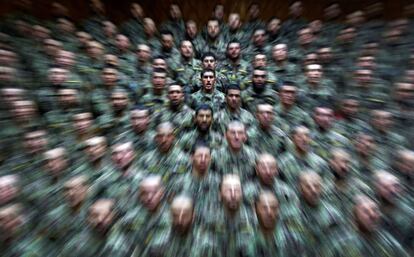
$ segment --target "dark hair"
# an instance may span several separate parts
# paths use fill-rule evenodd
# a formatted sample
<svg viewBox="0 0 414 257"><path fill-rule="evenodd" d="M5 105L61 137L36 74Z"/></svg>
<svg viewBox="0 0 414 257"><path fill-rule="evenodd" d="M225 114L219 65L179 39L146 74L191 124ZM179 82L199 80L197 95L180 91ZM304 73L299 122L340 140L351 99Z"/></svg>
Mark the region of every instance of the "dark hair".
<svg viewBox="0 0 414 257"><path fill-rule="evenodd" d="M216 74L215 70L211 69L203 69L200 73L200 77L203 78L204 74L207 72L212 72L216 78Z"/></svg>
<svg viewBox="0 0 414 257"><path fill-rule="evenodd" d="M205 52L201 57L202 62L206 57L213 57L216 61L217 59L214 53L210 52Z"/></svg>
<svg viewBox="0 0 414 257"><path fill-rule="evenodd" d="M203 103L201 104L200 104L196 107L195 111L195 115L198 115L199 112L203 110L210 110L211 112L211 114L213 114L213 110L211 106L207 104Z"/></svg>
<svg viewBox="0 0 414 257"><path fill-rule="evenodd" d="M228 92L228 90L237 90L241 91L241 89L239 85L237 84L233 84L235 83L228 85L226 88L226 96Z"/></svg>

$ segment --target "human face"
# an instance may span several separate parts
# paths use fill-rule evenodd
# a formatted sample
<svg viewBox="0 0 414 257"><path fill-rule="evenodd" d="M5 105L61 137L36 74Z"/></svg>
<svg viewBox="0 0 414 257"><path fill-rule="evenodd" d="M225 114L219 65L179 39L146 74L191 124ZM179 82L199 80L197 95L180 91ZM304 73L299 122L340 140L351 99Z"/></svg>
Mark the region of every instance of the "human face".
<svg viewBox="0 0 414 257"><path fill-rule="evenodd" d="M266 34L265 30L259 29L261 30L256 30L253 35L253 43L257 46L263 46L265 44L266 40Z"/></svg>
<svg viewBox="0 0 414 257"><path fill-rule="evenodd" d="M167 70L167 64L165 60L164 59L156 58L158 59L154 59L153 62L153 68L159 68L165 70Z"/></svg>
<svg viewBox="0 0 414 257"><path fill-rule="evenodd" d="M240 90L234 89L229 89L226 96L227 105L230 109L235 110L239 109L241 105L241 95Z"/></svg>
<svg viewBox="0 0 414 257"><path fill-rule="evenodd" d="M137 57L140 62L148 62L150 60L151 54L151 50L149 46L145 45L139 45L137 49Z"/></svg>
<svg viewBox="0 0 414 257"><path fill-rule="evenodd" d="M210 164L211 160L211 153L209 148L205 147L200 147L196 149L192 157L192 162L193 166L199 173L201 172L205 173L207 170Z"/></svg>
<svg viewBox="0 0 414 257"><path fill-rule="evenodd" d="M173 131L170 129L163 128L158 130L156 136L155 135L155 140L157 144L160 151L163 152L168 152L171 148L173 145L175 138Z"/></svg>
<svg viewBox="0 0 414 257"><path fill-rule="evenodd" d="M278 171L276 161L275 159L269 156L263 156L257 161L256 166L256 171L257 175L262 183L269 185L273 184L274 180L274 178L278 175Z"/></svg>
<svg viewBox="0 0 414 257"><path fill-rule="evenodd" d="M256 56L255 54L253 65L255 67L266 67L267 63L266 56L262 54L257 54Z"/></svg>
<svg viewBox="0 0 414 257"><path fill-rule="evenodd" d="M55 156L46 160L45 167L46 171L51 175L54 176L58 176L69 166L67 158L63 155L58 155L60 156Z"/></svg>
<svg viewBox="0 0 414 257"><path fill-rule="evenodd" d="M146 208L150 211L155 211L158 207L161 202L163 195L163 190L161 186L162 185L156 184L148 184L144 185L141 185L139 192L139 197L140 201L143 205Z"/></svg>
<svg viewBox="0 0 414 257"><path fill-rule="evenodd" d="M283 61L287 59L287 46L284 44L279 44L274 46L272 54L273 59L277 61Z"/></svg>
<svg viewBox="0 0 414 257"><path fill-rule="evenodd" d="M378 207L376 203L371 200L366 199L368 200L366 201L357 203L355 207L355 217L356 221L360 227L361 228L366 231L371 232L375 230L378 226L378 224L380 220L380 212Z"/></svg>
<svg viewBox="0 0 414 257"><path fill-rule="evenodd" d="M333 118L333 110L329 108L326 108L319 107L315 108L314 120L316 124L316 125L325 130L327 130L332 126Z"/></svg>
<svg viewBox="0 0 414 257"><path fill-rule="evenodd" d="M253 74L252 82L255 87L260 88L264 87L266 83L267 73L266 71L262 70L255 70L254 69Z"/></svg>
<svg viewBox="0 0 414 257"><path fill-rule="evenodd" d="M372 136L365 134L360 134L355 141L355 148L358 154L365 157L370 156L373 152L375 148L376 147L374 138Z"/></svg>
<svg viewBox="0 0 414 257"><path fill-rule="evenodd" d="M95 230L103 234L105 234L106 233L113 222L114 218L113 205L115 204L111 201L105 200L106 201L99 200L93 204L89 209L88 222Z"/></svg>
<svg viewBox="0 0 414 257"><path fill-rule="evenodd" d="M49 78L50 82L54 85L62 85L67 79L67 70L62 68L53 68L49 70Z"/></svg>
<svg viewBox="0 0 414 257"><path fill-rule="evenodd" d="M4 206L8 203L9 203L15 199L16 199L19 194L19 187L17 186L18 178L17 176L11 175L8 175L0 177L0 206Z"/></svg>
<svg viewBox="0 0 414 257"><path fill-rule="evenodd" d="M295 88L297 87L284 85L284 86L281 87L280 94L280 99L281 103L285 106L291 106L295 103L296 99L296 95L297 89Z"/></svg>
<svg viewBox="0 0 414 257"><path fill-rule="evenodd" d="M270 127L273 123L274 119L274 114L272 106L271 105L263 104L257 106L257 110L256 115L258 120L261 127L266 128Z"/></svg>
<svg viewBox="0 0 414 257"><path fill-rule="evenodd" d="M169 34L166 34L161 36L161 43L164 49L172 49L174 45L174 40L173 36Z"/></svg>
<svg viewBox="0 0 414 257"><path fill-rule="evenodd" d="M183 41L181 44L180 50L183 57L186 58L191 58L193 55L193 47L191 42L189 41Z"/></svg>
<svg viewBox="0 0 414 257"><path fill-rule="evenodd" d="M279 204L275 196L268 194L262 194L259 198L259 199L256 203L256 214L259 221L262 227L266 229L270 229L274 228L278 219L279 215Z"/></svg>
<svg viewBox="0 0 414 257"><path fill-rule="evenodd" d="M116 111L120 111L125 110L128 105L128 99L126 93L125 93L116 92L111 95L112 108Z"/></svg>
<svg viewBox="0 0 414 257"><path fill-rule="evenodd" d="M215 76L213 72L204 72L204 74L202 76L202 82L204 91L208 92L212 92L214 90L215 82Z"/></svg>
<svg viewBox="0 0 414 257"><path fill-rule="evenodd" d="M300 191L302 196L307 203L313 206L316 206L319 202L320 197L322 192L322 182L320 177L316 174L311 174L313 175L304 175L300 180Z"/></svg>
<svg viewBox="0 0 414 257"><path fill-rule="evenodd" d="M73 120L73 124L75 129L79 134L83 134L87 133L92 126L93 121L92 120L92 115L89 113L84 113L80 114L74 115Z"/></svg>
<svg viewBox="0 0 414 257"><path fill-rule="evenodd" d="M301 30L298 32L298 41L300 45L307 45L311 43L312 43L314 36L313 38L312 30L310 28L306 28Z"/></svg>
<svg viewBox="0 0 414 257"><path fill-rule="evenodd" d="M235 151L239 151L243 146L247 139L246 131L244 126L233 126L229 127L226 133L226 138L229 145L231 149Z"/></svg>
<svg viewBox="0 0 414 257"><path fill-rule="evenodd" d="M392 115L390 112L386 111L380 111L376 110L378 111L373 111L372 125L379 131L384 132L388 131L392 125Z"/></svg>
<svg viewBox="0 0 414 257"><path fill-rule="evenodd" d="M344 114L348 117L354 117L357 115L359 106L359 102L357 100L351 99L345 99L342 103L342 107L341 109Z"/></svg>
<svg viewBox="0 0 414 257"><path fill-rule="evenodd" d="M337 152L337 154L336 152L330 161L329 160L330 166L338 177L343 178L347 176L349 172L350 168L350 155L344 152Z"/></svg>
<svg viewBox="0 0 414 257"><path fill-rule="evenodd" d="M376 189L378 194L381 199L388 203L393 204L398 200L396 199L400 196L402 189L402 188L397 178L391 175L387 177L382 177L377 181L376 185Z"/></svg>
<svg viewBox="0 0 414 257"><path fill-rule="evenodd" d="M79 176L70 180L64 184L64 192L65 198L70 206L73 207L77 206L85 200L87 193L88 189L88 185L86 183L86 178L81 176Z"/></svg>
<svg viewBox="0 0 414 257"><path fill-rule="evenodd" d="M147 110L135 110L131 111L131 125L135 132L142 132L146 130L147 130L150 121L149 114Z"/></svg>
<svg viewBox="0 0 414 257"><path fill-rule="evenodd" d="M230 59L235 60L239 58L240 56L240 44L238 43L232 43L228 45L227 53Z"/></svg>
<svg viewBox="0 0 414 257"><path fill-rule="evenodd" d="M24 143L25 147L29 153L34 154L38 154L42 152L46 149L47 143L46 133L43 131L34 131L36 132L31 132L26 134L25 137L25 141Z"/></svg>
<svg viewBox="0 0 414 257"><path fill-rule="evenodd" d="M297 150L298 150L301 152L308 152L310 146L309 145L311 140L310 133L309 129L308 129L304 127L300 127L293 136L293 142Z"/></svg>
<svg viewBox="0 0 414 257"><path fill-rule="evenodd" d="M215 70L216 66L216 62L215 58L211 56L208 56L203 59L203 68L206 69L210 69Z"/></svg>
<svg viewBox="0 0 414 257"><path fill-rule="evenodd" d="M118 80L118 73L116 69L108 68L107 68L103 70L102 78L105 85L115 85Z"/></svg>
<svg viewBox="0 0 414 257"><path fill-rule="evenodd" d="M207 27L207 32L209 37L213 39L217 38L218 34L219 36L220 30L218 21L214 20L212 20L208 22Z"/></svg>
<svg viewBox="0 0 414 257"><path fill-rule="evenodd" d="M173 106L177 106L181 104L183 102L184 98L183 90L182 90L181 86L175 85L173 85L168 88L168 97L170 101L170 102Z"/></svg>
<svg viewBox="0 0 414 257"><path fill-rule="evenodd" d="M87 152L85 152L90 162L95 162L102 159L104 156L106 152L106 145L103 143L95 143L97 144L90 145L84 150Z"/></svg>
<svg viewBox="0 0 414 257"><path fill-rule="evenodd" d="M316 64L311 64L307 66L306 76L309 83L317 84L321 81L322 77L322 68L320 65Z"/></svg>
<svg viewBox="0 0 414 257"><path fill-rule="evenodd" d="M174 206L171 208L172 224L176 231L180 232L184 232L188 230L188 229L191 225L193 221L193 210L192 206L188 206L187 205L183 206Z"/></svg>
<svg viewBox="0 0 414 257"><path fill-rule="evenodd" d="M211 110L201 110L197 113L196 118L196 122L197 128L198 128L202 131L208 131L212 123L212 115Z"/></svg>
<svg viewBox="0 0 414 257"><path fill-rule="evenodd" d="M232 211L236 211L239 207L241 203L242 197L242 190L240 180L238 180L231 178L233 179L224 179L221 186L221 198L226 208Z"/></svg>
<svg viewBox="0 0 414 257"><path fill-rule="evenodd" d="M133 151L132 143L126 143L124 144L118 145L113 149L112 154L112 160L116 167L122 170L124 170L128 168L131 164L132 163L135 156L134 149Z"/></svg>
<svg viewBox="0 0 414 257"><path fill-rule="evenodd" d="M229 16L228 22L229 26L230 29L235 30L239 28L241 24L240 19L240 15L235 13L231 13Z"/></svg>
<svg viewBox="0 0 414 257"><path fill-rule="evenodd" d="M195 22L187 22L186 27L186 34L191 38L195 38L197 34L197 27Z"/></svg>
<svg viewBox="0 0 414 257"><path fill-rule="evenodd" d="M166 73L162 73L154 72L152 77L153 87L153 88L158 91L159 89L160 91L164 89L166 82Z"/></svg>

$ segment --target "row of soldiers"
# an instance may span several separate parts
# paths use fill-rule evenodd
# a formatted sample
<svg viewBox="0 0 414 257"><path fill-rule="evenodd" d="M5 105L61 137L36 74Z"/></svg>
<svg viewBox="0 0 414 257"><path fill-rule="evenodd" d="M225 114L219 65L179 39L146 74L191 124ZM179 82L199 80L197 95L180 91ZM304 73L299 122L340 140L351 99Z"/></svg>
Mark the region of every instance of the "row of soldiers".
<svg viewBox="0 0 414 257"><path fill-rule="evenodd" d="M132 19L117 28L105 15L103 2L90 1L93 14L78 31L60 3L53 3L62 13L52 22L39 21L26 12L8 16L0 23L0 92L2 103L0 107L0 250L4 256L258 256L408 256L414 254L413 202L414 146L414 59L410 20L400 19L387 24L379 20L364 21L364 12L355 12L348 16L346 25L338 22L339 5L333 4L327 7L327 20L308 23L302 16L302 4L298 0L290 5L290 18L282 24L278 18L272 18L266 26L260 18L259 3L250 5L247 21L242 26L239 13L230 13L227 25L223 20L223 9L218 4L205 29L198 34L195 21L184 22L178 4L170 5L170 20L161 25L158 33L155 23L144 15L139 3L131 4Z"/></svg>

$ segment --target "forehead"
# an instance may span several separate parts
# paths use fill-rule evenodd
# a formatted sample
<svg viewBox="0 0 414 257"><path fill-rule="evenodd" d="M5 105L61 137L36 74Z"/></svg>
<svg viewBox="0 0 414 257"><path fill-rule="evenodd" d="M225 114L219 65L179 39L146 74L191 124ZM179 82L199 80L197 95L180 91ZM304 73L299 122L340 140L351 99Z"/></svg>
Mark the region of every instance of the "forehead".
<svg viewBox="0 0 414 257"><path fill-rule="evenodd" d="M182 47L186 46L189 47L187 46L192 46L192 43L191 42L186 40L187 41L182 41L181 44Z"/></svg>
<svg viewBox="0 0 414 257"><path fill-rule="evenodd" d="M265 104L259 104L261 105L257 105L257 111L260 112L273 112L273 107L271 105Z"/></svg>
<svg viewBox="0 0 414 257"><path fill-rule="evenodd" d="M205 71L207 72L204 72L202 76L205 77L214 77L214 72L210 71Z"/></svg>
<svg viewBox="0 0 414 257"><path fill-rule="evenodd" d="M240 95L241 91L238 89L228 89L227 94L228 95Z"/></svg>
<svg viewBox="0 0 414 257"><path fill-rule="evenodd" d="M274 50L283 50L287 49L287 45L285 44L278 44L274 46Z"/></svg>
<svg viewBox="0 0 414 257"><path fill-rule="evenodd" d="M203 154L210 154L210 149L207 147L199 147L195 150L194 155Z"/></svg>
<svg viewBox="0 0 414 257"><path fill-rule="evenodd" d="M208 20L208 27L217 26L219 25L218 21L214 20L210 20L209 22Z"/></svg>
<svg viewBox="0 0 414 257"><path fill-rule="evenodd" d="M133 110L132 112L131 110L131 115L134 117L145 117L149 115L149 111L147 110Z"/></svg>
<svg viewBox="0 0 414 257"><path fill-rule="evenodd" d="M127 94L124 92L115 92L113 93L112 93L111 97L112 99L127 98Z"/></svg>
<svg viewBox="0 0 414 257"><path fill-rule="evenodd" d="M284 92L296 92L297 90L295 86L285 85L281 87L281 91Z"/></svg>
<svg viewBox="0 0 414 257"><path fill-rule="evenodd" d="M47 134L43 131L34 131L36 132L31 132L26 134L25 137L27 139L32 139L42 137L43 137Z"/></svg>
<svg viewBox="0 0 414 257"><path fill-rule="evenodd" d="M241 183L239 179L235 177L233 179L233 177L231 178L224 178L222 184L222 188L241 188Z"/></svg>
<svg viewBox="0 0 414 257"><path fill-rule="evenodd" d="M168 90L169 92L176 91L180 91L181 93L182 89L181 86L177 85L173 85L169 86Z"/></svg>
<svg viewBox="0 0 414 257"><path fill-rule="evenodd" d="M321 65L317 64L310 64L312 65L308 65L307 68L309 70L320 70L322 69ZM313 55L312 58L314 57ZM309 54L308 56L310 56Z"/></svg>
<svg viewBox="0 0 414 257"><path fill-rule="evenodd" d="M201 109L203 110L199 110L197 113L197 117L199 115L211 115L211 113L212 113L210 109Z"/></svg>
<svg viewBox="0 0 414 257"><path fill-rule="evenodd" d="M90 119L92 118L92 114L90 113L80 113L82 114L77 114L73 116L74 120Z"/></svg>

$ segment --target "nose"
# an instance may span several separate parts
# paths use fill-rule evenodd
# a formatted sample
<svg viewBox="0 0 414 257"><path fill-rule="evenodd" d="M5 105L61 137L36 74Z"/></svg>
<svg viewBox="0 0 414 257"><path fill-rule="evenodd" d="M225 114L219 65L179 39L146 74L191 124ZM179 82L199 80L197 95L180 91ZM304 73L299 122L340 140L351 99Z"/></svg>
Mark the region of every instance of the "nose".
<svg viewBox="0 0 414 257"><path fill-rule="evenodd" d="M240 137L239 133L237 132L235 132L234 136L237 141Z"/></svg>
<svg viewBox="0 0 414 257"><path fill-rule="evenodd" d="M205 154L201 155L200 160L201 158L201 162L205 162L206 158Z"/></svg>
<svg viewBox="0 0 414 257"><path fill-rule="evenodd" d="M233 188L231 188L231 199L234 199L235 197L235 189Z"/></svg>

